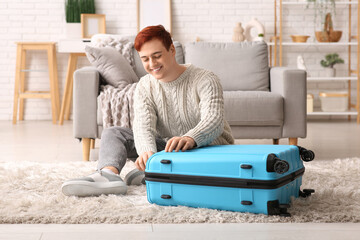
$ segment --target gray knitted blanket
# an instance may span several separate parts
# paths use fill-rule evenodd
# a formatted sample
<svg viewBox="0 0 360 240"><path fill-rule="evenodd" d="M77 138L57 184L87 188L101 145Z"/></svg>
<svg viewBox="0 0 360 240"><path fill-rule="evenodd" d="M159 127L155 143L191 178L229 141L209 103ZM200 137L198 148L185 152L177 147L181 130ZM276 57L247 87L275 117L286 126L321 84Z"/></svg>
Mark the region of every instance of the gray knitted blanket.
<svg viewBox="0 0 360 240"><path fill-rule="evenodd" d="M108 128L114 126L118 126L132 128L133 118L134 120L133 102L133 98L137 83L130 84L126 83L123 88L119 89L114 87L110 85L102 85L100 93L98 97L101 109L102 114L103 128ZM119 51L134 69L135 64L132 50L133 46L133 43L125 39L118 39L112 36L106 35L101 35L98 37L94 36L91 41L92 45L96 47L104 47L109 46L114 48Z"/></svg>
<svg viewBox="0 0 360 240"><path fill-rule="evenodd" d="M102 113L103 127L106 128L114 126L119 126L123 127L132 128L133 119L134 119L133 101L133 97L136 87L137 83L128 84L128 85L121 89L116 88L110 85L103 85L99 96L99 100L101 108Z"/></svg>

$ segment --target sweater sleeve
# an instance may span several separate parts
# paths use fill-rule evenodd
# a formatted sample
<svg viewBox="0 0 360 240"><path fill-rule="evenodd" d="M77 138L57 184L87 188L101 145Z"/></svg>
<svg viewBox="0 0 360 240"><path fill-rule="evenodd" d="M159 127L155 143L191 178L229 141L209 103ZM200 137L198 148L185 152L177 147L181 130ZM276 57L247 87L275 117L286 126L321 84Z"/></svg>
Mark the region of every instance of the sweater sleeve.
<svg viewBox="0 0 360 240"><path fill-rule="evenodd" d="M208 145L221 135L224 130L224 103L222 86L221 86L219 78L214 74L210 72L204 75L197 81L196 86L196 91L198 95L199 99L200 115L200 122L192 129L187 132L184 136L192 137L195 141L198 147L204 146Z"/></svg>
<svg viewBox="0 0 360 240"><path fill-rule="evenodd" d="M134 98L134 121L133 125L134 139L135 145L138 155L148 151L157 152L156 142L155 139L157 131L156 130L157 115L154 106L154 102L152 101L147 93L147 89L142 85L141 80L137 86L135 91Z"/></svg>

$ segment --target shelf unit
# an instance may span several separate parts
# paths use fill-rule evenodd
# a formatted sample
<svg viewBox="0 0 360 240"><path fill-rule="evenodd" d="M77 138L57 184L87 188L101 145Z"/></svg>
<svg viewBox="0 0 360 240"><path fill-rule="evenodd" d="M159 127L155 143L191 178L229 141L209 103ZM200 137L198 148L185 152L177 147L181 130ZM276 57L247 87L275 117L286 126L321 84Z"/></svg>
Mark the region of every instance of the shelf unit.
<svg viewBox="0 0 360 240"><path fill-rule="evenodd" d="M283 64L282 60L283 56L283 47L290 46L312 46L321 47L326 46L330 47L339 46L344 46L348 48L348 76L340 77L308 77L306 81L347 81L348 87L348 100L349 110L345 112L326 112L316 111L307 114L310 116L319 115L347 115L350 121L350 116L357 116L357 123L360 124L360 47L360 37L351 34L351 23L352 5L357 5L357 33L360 34L360 0L336 2L336 5L343 5L348 6L349 18L348 22L349 28L348 42L333 42L329 43L317 42L308 42L304 43L286 42L283 41L283 32L282 28L283 20L282 12L283 6L303 6L307 4L307 1L292 2L280 0L274 0L274 35L268 44L270 48L270 66L282 66ZM351 49L352 45L357 47L356 69L351 69ZM351 103L351 82L356 80L357 88L356 104ZM277 9L279 9L279 35L277 32Z"/></svg>

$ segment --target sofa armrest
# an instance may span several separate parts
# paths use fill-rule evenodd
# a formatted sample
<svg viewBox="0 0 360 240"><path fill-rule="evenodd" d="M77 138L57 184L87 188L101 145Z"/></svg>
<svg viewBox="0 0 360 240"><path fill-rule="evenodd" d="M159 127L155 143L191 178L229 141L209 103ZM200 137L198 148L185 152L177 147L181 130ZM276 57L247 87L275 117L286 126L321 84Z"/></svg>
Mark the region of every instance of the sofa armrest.
<svg viewBox="0 0 360 240"><path fill-rule="evenodd" d="M100 74L95 68L91 67L84 67L74 72L73 97L73 122L74 138L97 138L98 131L97 122L97 97L99 93L100 81Z"/></svg>
<svg viewBox="0 0 360 240"><path fill-rule="evenodd" d="M307 129L306 130L307 124L306 99L307 91L306 71L297 69L293 69L285 67L274 67L270 69L270 91L277 93L283 96L284 100L284 121L282 137L291 138L306 137Z"/></svg>

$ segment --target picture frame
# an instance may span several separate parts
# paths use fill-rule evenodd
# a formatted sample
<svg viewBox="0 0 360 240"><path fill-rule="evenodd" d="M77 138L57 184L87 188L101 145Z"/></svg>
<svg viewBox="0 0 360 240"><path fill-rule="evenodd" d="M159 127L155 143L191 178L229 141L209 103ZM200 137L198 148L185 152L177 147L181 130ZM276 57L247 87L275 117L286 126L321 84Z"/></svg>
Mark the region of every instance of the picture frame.
<svg viewBox="0 0 360 240"><path fill-rule="evenodd" d="M147 26L158 25L160 24L164 26L167 31L172 32L172 13L171 0L137 0L137 28L138 32Z"/></svg>
<svg viewBox="0 0 360 240"><path fill-rule="evenodd" d="M82 38L90 38L94 35L100 33L106 33L106 22L105 15L103 14L81 14L81 24Z"/></svg>

